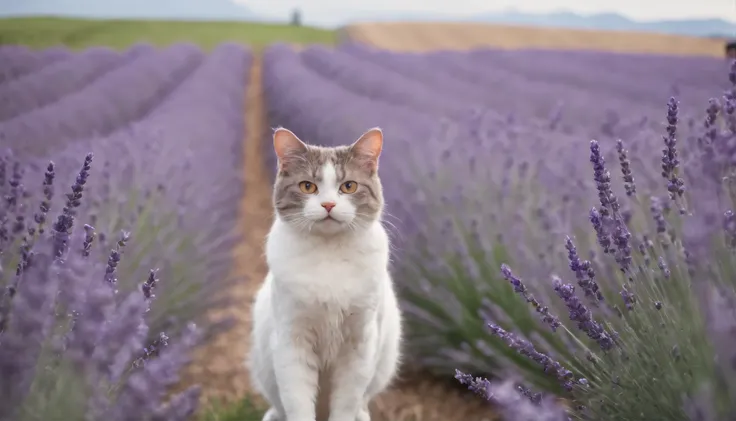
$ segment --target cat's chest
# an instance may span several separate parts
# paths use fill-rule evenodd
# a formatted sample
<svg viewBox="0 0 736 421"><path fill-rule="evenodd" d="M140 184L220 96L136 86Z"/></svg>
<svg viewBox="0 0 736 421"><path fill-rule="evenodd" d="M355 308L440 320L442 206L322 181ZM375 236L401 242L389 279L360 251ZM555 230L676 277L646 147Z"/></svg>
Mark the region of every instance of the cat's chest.
<svg viewBox="0 0 736 421"><path fill-rule="evenodd" d="M359 236L350 236L340 239L317 239L294 232L283 225L276 223L270 234L267 245L267 257L269 268L275 279L279 295L291 301L295 305L310 307L325 307L343 309L358 307L375 306L375 299L387 275L388 253L388 245L386 236L380 225L376 225Z"/></svg>
<svg viewBox="0 0 736 421"><path fill-rule="evenodd" d="M274 269L274 276L289 287L291 294L305 303L312 302L323 305L332 306L341 304L354 305L363 298L368 298L372 291L376 290L385 272L385 266L382 267L380 261L369 254L347 253L332 254L326 255L317 251L306 253L292 257L290 266Z"/></svg>

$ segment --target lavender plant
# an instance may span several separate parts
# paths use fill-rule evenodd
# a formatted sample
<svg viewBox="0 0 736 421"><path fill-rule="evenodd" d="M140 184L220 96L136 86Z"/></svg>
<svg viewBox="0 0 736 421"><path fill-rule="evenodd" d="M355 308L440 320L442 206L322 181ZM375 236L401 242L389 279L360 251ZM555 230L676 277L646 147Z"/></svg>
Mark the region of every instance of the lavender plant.
<svg viewBox="0 0 736 421"><path fill-rule="evenodd" d="M60 99L65 95L80 89L85 85L98 78L121 64L122 59L121 55L108 48L95 48L82 53L77 57L55 62L31 74L0 85L0 121L7 120L34 108L47 105Z"/></svg>
<svg viewBox="0 0 736 421"><path fill-rule="evenodd" d="M592 270L601 296L618 296L621 286L597 280L620 277L618 263L600 265L605 255L594 247L598 240L590 226L588 209L582 219L580 205L599 194L590 174L589 149L578 146L581 139L596 138L608 170L615 173L621 160L615 146L620 138L632 181L624 181L637 191L627 196L622 182L610 185L619 199L621 217L630 233L648 223L650 216L631 211L636 202L661 213L665 223L675 205L666 196L649 201L648 192L663 190L661 173L662 100L677 91L683 106L678 107L678 147L698 141L702 111L685 105L704 103L722 84L723 61L714 59L614 54L599 52L480 50L418 54L387 52L349 43L334 51L316 47L297 52L285 45L274 45L264 52L264 88L270 126L290 126L310 142L335 146L359 134L361 125L380 125L388 135L380 169L383 178L393 180L384 191L387 205L384 221L392 235L395 274L406 316L408 363L444 376L458 368L475 375L503 376L509 368L522 370L526 379L539 388L563 393L562 387L488 331L483 318L495 320L502 328L522 334L535 345L572 364L568 369L587 374L587 366L573 359L574 340L551 330L517 294L498 269L505 262L526 280L527 292L553 315L567 311L548 279L550 273L571 275L564 238L570 235L584 277ZM613 247L625 248L626 231L620 229L616 244L610 236L601 237ZM683 173L701 171L689 164L680 175L691 187L696 178ZM628 245L636 252L642 239L631 236ZM699 196L693 202L706 205ZM627 254L618 257L627 263Z"/></svg>
<svg viewBox="0 0 736 421"><path fill-rule="evenodd" d="M200 331L191 323L176 341L170 341L163 331L154 343L146 343L149 328L145 320L157 283L155 272L138 281L139 288L126 294L118 293L118 267L128 243L135 241L127 232L121 234L115 247L108 253L96 245L95 229L90 225L78 226L77 213L84 200L93 160L93 154L87 154L71 188L65 195L64 206L55 212L58 216L52 221L49 214L56 183L55 164L49 163L43 176L41 202L36 204L33 220L25 219L25 208L31 205L23 179L24 165L6 156L0 163L0 187L3 199L0 212L3 221L10 221L9 227L3 223L0 235L3 288L0 303L0 420L22 421L59 419L78 420L189 420L197 406L199 389L195 386L167 400L167 388L178 380L177 373L187 362L187 354L199 340Z"/></svg>
<svg viewBox="0 0 736 421"><path fill-rule="evenodd" d="M516 303L529 302L543 323L569 341L571 354L558 355L548 346L534 344L514 325L515 333L498 326L503 320L487 320L491 334L532 363L560 385L570 403L565 418L587 420L699 420L722 421L736 418L736 378L734 371L736 335L736 286L733 275L734 196L729 189L734 168L731 151L736 138L731 126L736 78L736 60L728 73L732 86L723 97L725 113L710 100L700 141L687 145L678 142L678 102L673 98L668 102L660 165L665 198L638 198L626 149L620 141L617 147L626 198L621 198L612 190L612 178L598 142L592 140L589 151L599 203L590 211L591 234L597 241L596 262L582 261L572 237L565 240L569 270L563 277L551 275L551 285L570 320L559 319L551 296L540 302L530 296L526 284L505 264L500 271L520 298ZM455 378L515 415L518 407L502 396L487 391L490 382L458 371ZM516 385L518 395L537 407L539 416L562 408L550 410L540 394L530 393L523 381ZM685 166L697 190L686 192Z"/></svg>
<svg viewBox="0 0 736 421"><path fill-rule="evenodd" d="M39 53L31 50L24 46L4 45L0 47L0 84L19 78L32 73L54 63L59 62L69 57L72 53L68 50L64 48L49 48Z"/></svg>
<svg viewBox="0 0 736 421"><path fill-rule="evenodd" d="M133 240L125 246L127 256L117 265L119 298L137 289L140 281L149 275L149 269L157 269L159 298L153 302L145 318L151 329L150 341L163 331L174 337L192 320L208 335L228 326L229 321L208 319L207 312L223 303L228 297L221 293L230 282L236 281L231 272L231 250L239 238L235 229L242 192L240 153L244 136L243 92L252 55L240 45L223 44L207 55L185 43L160 52L141 44L121 54L121 66L103 75L84 88L48 106L53 107L65 102L65 112L76 113L89 108L84 118L93 121L77 120L72 132L89 133L89 129L106 120L111 133L87 138L70 137L62 133L51 142L31 134L17 139L0 139L0 146L22 145L22 154L14 148L26 185L40 183L48 160L54 160L59 183L73 182L73 169L80 153L94 152L100 174L87 183L88 200L76 208L80 218L94 227L95 243L104 249L114 249L120 230L127 230ZM156 74L168 75L160 90L148 89L142 96L135 92L138 88L146 90L146 85L134 84L136 88L126 88L132 78L140 77L140 66L157 68ZM43 107L13 118L21 127L39 127L37 118ZM53 66L22 79L42 87L54 73ZM113 104L103 92L113 87L129 91L117 97L130 100ZM91 57L106 58L92 49L69 60L80 65ZM118 106L126 108L120 119L105 119L107 114ZM180 78L171 78L171 65L185 71ZM58 198L48 201L52 207L64 205ZM24 219L33 218L33 213L26 209ZM155 85L161 81L149 77L147 82ZM105 103L105 107L89 106L100 102ZM131 122L126 119L132 116L138 120ZM8 167L8 179L13 169ZM165 57L179 57L168 61Z"/></svg>
<svg viewBox="0 0 736 421"><path fill-rule="evenodd" d="M130 55L103 77L94 79L91 83L50 103L40 97L36 108L26 109L25 104L27 100L18 100L18 109L11 110L14 117L0 122L0 141L5 145L13 147L18 155L29 153L38 154L44 151L43 146L48 140L49 133L55 133L55 144L60 146L69 141L110 134L121 127L144 117L181 84L202 61L204 54L195 45L177 44L159 53L144 51ZM49 78L49 74L37 72L28 76L39 85L44 85ZM16 95L31 96L38 91L15 91ZM74 117L81 114L89 117L81 121ZM54 96L53 89L41 94ZM123 89L120 85L136 87ZM98 56L101 62L105 56Z"/></svg>

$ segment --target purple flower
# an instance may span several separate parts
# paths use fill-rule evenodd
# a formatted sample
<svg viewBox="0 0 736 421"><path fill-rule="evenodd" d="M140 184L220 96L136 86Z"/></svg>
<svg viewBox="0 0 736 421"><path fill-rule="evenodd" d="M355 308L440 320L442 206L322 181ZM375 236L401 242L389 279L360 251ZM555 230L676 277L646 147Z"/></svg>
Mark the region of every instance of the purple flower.
<svg viewBox="0 0 736 421"><path fill-rule="evenodd" d="M629 311L633 310L634 305L636 301L636 298L634 293L630 291L626 285L624 285L622 291L621 289L620 294L624 303L626 307Z"/></svg>
<svg viewBox="0 0 736 421"><path fill-rule="evenodd" d="M601 349L605 351L612 349L615 343L614 339L609 333L604 330L603 326L596 322L593 318L592 312L583 304L575 294L575 287L571 284L565 284L557 277L553 277L554 290L557 292L558 296L564 300L565 304L569 311L569 316L570 320L577 322L577 327L593 340L597 342Z"/></svg>
<svg viewBox="0 0 736 421"><path fill-rule="evenodd" d="M95 228L90 225L86 224L83 226L85 234L84 240L82 248L82 255L85 257L89 257L91 248L95 237Z"/></svg>
<svg viewBox="0 0 736 421"><path fill-rule="evenodd" d="M656 224L656 230L658 234L662 234L666 233L667 229L666 222L664 216L664 209L662 201L657 197L652 196L650 199L651 201L650 210L653 218Z"/></svg>
<svg viewBox="0 0 736 421"><path fill-rule="evenodd" d="M624 185L627 196L631 196L635 195L636 191L636 187L635 182L630 166L630 162L628 156L628 151L624 147L623 141L619 138L617 141L617 146L618 155L624 182Z"/></svg>
<svg viewBox="0 0 736 421"><path fill-rule="evenodd" d="M195 387L173 397L169 404L164 404L164 391L176 381L176 373L188 360L187 355L198 341L201 333L191 324L185 335L172 341L173 349L169 345L169 337L163 334L151 345L145 346L148 328L145 318L151 301L155 297L150 293L157 280L153 274L146 282L148 292L144 294L143 288L134 290L117 301L113 285L108 279L117 275L115 269L122 256L120 250L129 241L130 235L124 231L107 266L102 264L103 254L92 247L93 227L84 224L83 236L75 236L74 228L75 210L81 207L82 191L87 179L91 155L88 155L52 233L35 232L19 245L19 255L26 259L22 269L17 271L0 305L0 419L12 419L25 416L31 408L41 402L51 404L59 397L43 395L54 391L31 387L41 375L41 382L58 374L54 372L63 364L71 364L71 372L61 371L58 375L75 377L81 387L92 392L78 410L86 413L86 419L186 420L191 417L197 405L199 389ZM143 404L134 406L126 394L137 386L146 386L153 393L143 397ZM2 202L0 213L19 212L22 195L12 200ZM47 170L44 180L44 201L48 196L49 178ZM14 177L11 188L18 191L21 185L19 177ZM68 248L77 237L83 242L80 248ZM45 414L55 408L32 408ZM121 396L111 393L111 388L121 388ZM98 271L106 273L103 278Z"/></svg>
<svg viewBox="0 0 736 421"><path fill-rule="evenodd" d="M724 213L723 220L723 228L726 240L726 244L732 249L736 249L736 215L732 210L728 210Z"/></svg>
<svg viewBox="0 0 736 421"><path fill-rule="evenodd" d="M74 224L75 210L81 203L82 193L88 177L93 157L93 153L88 153L85 159L82 167L71 189L71 193L68 193L66 203L53 228L56 244L55 253L57 257L62 257L67 250L71 230Z"/></svg>
<svg viewBox="0 0 736 421"><path fill-rule="evenodd" d="M581 261L577 253L577 249L569 236L566 236L565 247L568 252L569 267L575 274L579 285L584 292L585 296L590 298L595 302L604 301L604 298L595 279L595 273L589 260L584 260Z"/></svg>
<svg viewBox="0 0 736 421"><path fill-rule="evenodd" d="M611 179L610 174L605 167L605 161L600 151L600 146L596 140L591 140L590 145L590 161L593 165L594 175L594 179L598 193L600 205L599 211L602 217L607 218L612 217L618 213L619 209L619 204L617 199L611 189Z"/></svg>
<svg viewBox="0 0 736 421"><path fill-rule="evenodd" d="M667 136L663 136L665 147L662 151L662 157L661 161L662 175L668 182L667 189L672 199L683 196L684 192L684 180L678 176L678 167L680 162L678 157L677 144L678 103L674 97L671 97L667 104L668 108L667 115L667 127L666 125Z"/></svg>
<svg viewBox="0 0 736 421"><path fill-rule="evenodd" d="M117 284L116 271L117 266L121 258L122 250L130 239L130 233L124 231L120 234L120 238L116 244L115 249L111 250L108 258L107 265L105 271L105 279L109 284L113 286Z"/></svg>
<svg viewBox="0 0 736 421"><path fill-rule="evenodd" d="M491 323L488 326L493 334L504 341L510 347L520 354L536 362L542 366L543 371L554 375L566 390L571 391L574 385L574 374L548 355L537 351L529 341L518 337L512 333L506 331L499 326Z"/></svg>
<svg viewBox="0 0 736 421"><path fill-rule="evenodd" d="M514 276L509 266L505 264L502 264L501 271L505 279L510 282L513 287L515 292L522 296L535 310L541 317L543 322L550 326L551 330L555 332L560 325L558 318L550 313L549 308L540 304L528 291L526 287L520 279Z"/></svg>
<svg viewBox="0 0 736 421"><path fill-rule="evenodd" d="M540 393L534 393L526 387L510 379L492 382L482 377L474 377L456 370L455 378L462 384L467 386L469 390L481 396L486 400L494 404L498 408L505 419L519 421L572 421L566 409L548 396L544 396Z"/></svg>
<svg viewBox="0 0 736 421"><path fill-rule="evenodd" d="M53 254L51 243L47 240L41 240L36 243L26 269L20 276L17 291L12 300L13 305L8 315L6 326L0 337L0 419L12 419L18 402L22 402L28 393L35 374L37 359L42 351L45 340L53 324L53 309L58 279L52 268Z"/></svg>
<svg viewBox="0 0 736 421"><path fill-rule="evenodd" d="M39 212L35 214L34 219L37 225L37 230L39 234L44 234L44 225L46 221L46 216L49 211L53 197L54 189L53 182L55 175L53 162L49 162L44 176L43 187L43 192L44 198L39 207ZM30 232L31 236L34 232Z"/></svg>
<svg viewBox="0 0 736 421"><path fill-rule="evenodd" d="M492 396L491 387L491 382L484 378L478 377L474 377L468 374L466 374L458 370L454 370L456 371L455 378L462 384L467 386L469 390L481 396L486 400L490 400Z"/></svg>
<svg viewBox="0 0 736 421"><path fill-rule="evenodd" d="M597 237L599 245L603 248L604 253L609 253L613 252L613 248L611 246L611 239L605 228L601 213L595 208L590 209L590 216L589 218Z"/></svg>
<svg viewBox="0 0 736 421"><path fill-rule="evenodd" d="M716 120L720 109L720 105L717 99L711 98L709 101L709 105L706 110L706 117L704 123L705 137L711 145L716 141L717 133Z"/></svg>
<svg viewBox="0 0 736 421"><path fill-rule="evenodd" d="M614 229L612 237L613 238L613 242L616 247L615 259L622 271L626 273L629 269L632 261L631 251L632 252L629 242L631 235L626 225L622 219L618 218L614 222Z"/></svg>

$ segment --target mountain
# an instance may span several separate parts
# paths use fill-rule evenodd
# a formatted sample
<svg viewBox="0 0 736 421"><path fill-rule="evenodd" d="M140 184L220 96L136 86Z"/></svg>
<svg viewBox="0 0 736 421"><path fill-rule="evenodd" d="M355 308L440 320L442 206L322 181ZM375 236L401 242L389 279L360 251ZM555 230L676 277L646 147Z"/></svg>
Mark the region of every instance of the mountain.
<svg viewBox="0 0 736 421"><path fill-rule="evenodd" d="M654 32L698 36L736 37L736 24L722 19L699 19L677 20L643 21L636 21L614 13L604 13L588 15L583 15L566 11L561 11L544 14L530 14L511 9L502 12L481 14L470 17L472 21L509 24L515 24L582 29L614 30Z"/></svg>
<svg viewBox="0 0 736 421"><path fill-rule="evenodd" d="M245 7L228 0L0 0L0 16L30 16L47 15L94 18L168 19L217 20L255 20L256 16Z"/></svg>

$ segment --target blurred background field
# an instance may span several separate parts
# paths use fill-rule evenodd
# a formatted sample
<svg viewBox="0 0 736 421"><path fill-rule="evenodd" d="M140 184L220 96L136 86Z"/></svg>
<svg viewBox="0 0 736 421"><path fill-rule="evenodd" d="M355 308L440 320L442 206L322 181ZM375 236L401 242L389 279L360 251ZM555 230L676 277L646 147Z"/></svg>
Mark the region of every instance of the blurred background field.
<svg viewBox="0 0 736 421"><path fill-rule="evenodd" d="M36 49L62 45L76 50L96 46L107 46L121 50L141 41L162 47L178 42L192 42L208 50L225 41L240 42L260 49L274 42L304 45L311 44L335 45L340 37L395 51L462 50L481 47L575 49L643 53L715 56L723 56L724 42L723 38L709 38L655 33L536 27L515 25L494 25L474 23L454 23L390 22L358 23L341 28L333 29L273 23L226 21L170 21L145 19L102 20L48 17L2 18L0 28L0 43L25 45Z"/></svg>
<svg viewBox="0 0 736 421"><path fill-rule="evenodd" d="M271 129L282 124L310 143L333 145L349 143L366 128L381 125L387 136L381 167L387 204L386 220L396 247L394 269L407 321L406 361L400 380L371 406L374 421L480 421L512 416L471 393L454 378L456 369L495 380L520 377L532 390L586 402L603 401L565 392L558 381L486 329L486 321L523 336L602 390L619 375L639 386L626 391L637 398L599 407L615 415L595 420L688 420L679 400L699 393L701 384L724 386L715 400L736 396L736 376L717 377L717 350L734 349L708 335L703 291L683 296L661 290L636 290L646 314L661 301L692 312L665 317L684 334L675 338L663 327L653 346L628 343L651 371L621 373L604 364L591 369L585 355L604 355L590 334L552 332L500 264L509 264L530 290L573 332L578 322L550 280L550 273L578 286L578 295L591 277L570 265L573 241L583 265L594 270L604 296L619 311L627 307L628 280L677 278L677 293L691 289L690 256L706 252L685 242L723 242L723 214L734 206L720 184L732 177L731 143L736 133L736 68L729 73L729 40L736 35L736 9L703 0L698 18L687 13L644 22L609 13L486 11L450 14L382 5L371 13L314 4L212 1L110 2L67 0L58 3L37 0L1 6L0 55L0 146L15 151L2 159L0 193L15 197L13 162L19 162L29 203L3 209L2 228L15 212L31 225L47 160L57 162L57 192L66 192L88 151L96 154L85 198L78 213L75 242L83 242L82 224L95 225L100 250L93 255L105 263L121 229L133 232L118 270L121 291L133 291L153 267L159 269L160 293L144 319L151 331L130 346L147 355L159 332L184 340L188 321L196 321L206 333L177 379L159 388L202 403L194 419L211 421L260 420L265 406L253 393L243 362L248 349L251 299L266 272L262 247L272 216L270 199L274 160L270 142ZM621 209L597 199L605 174L593 179L591 139L597 139ZM594 206L604 215L616 252L602 253L589 221ZM662 152L671 129L677 133L680 169L661 178ZM37 387L25 404L53 411L63 393L57 383L52 393ZM642 315L618 318L605 326L632 341L630 327L652 322ZM672 373L651 362L673 353L673 343L697 369L673 361ZM632 168L639 194L626 193L620 172ZM670 386L659 400L647 394L662 387L652 379L666 377ZM614 310L596 302L593 314L600 319ZM15 265L22 256L5 252L2 266ZM687 195L676 196L678 179L688 186ZM730 257L716 270L733 274ZM60 212L62 193L57 193L51 213ZM41 419L39 413L27 412L18 421ZM15 278L3 274L0 285L7 288ZM20 235L0 244L19 245ZM626 252L633 263L621 270ZM681 206L691 218L677 216Z"/></svg>
<svg viewBox="0 0 736 421"><path fill-rule="evenodd" d="M658 54L695 55L719 57L723 55L724 45L723 40L668 34L626 31L604 31L587 29L550 28L502 24L426 22L406 22L402 23L379 22L351 25L344 29L348 37L353 40L363 42L381 48L399 52L424 52L436 50L464 50L476 48L491 47L515 49L526 48L566 49Z"/></svg>
<svg viewBox="0 0 736 421"><path fill-rule="evenodd" d="M297 27L280 24L232 22L223 21L211 22L181 22L157 20L98 20L43 17L45 18L11 18L0 20L0 43L25 45L35 49L62 45L76 50L96 46L107 46L118 49L126 48L138 42L145 42L160 46L167 46L177 42L192 42L208 50L221 43L228 41L241 43L261 48L276 41L298 44L317 43L332 45L336 42L335 31L309 27Z"/></svg>

